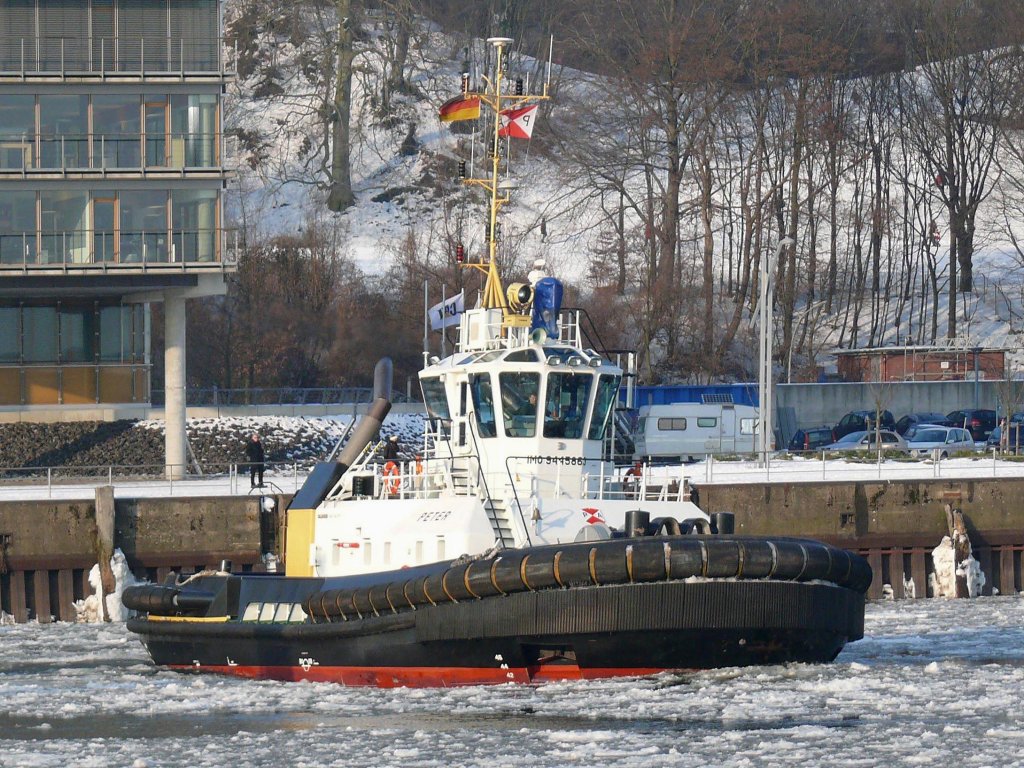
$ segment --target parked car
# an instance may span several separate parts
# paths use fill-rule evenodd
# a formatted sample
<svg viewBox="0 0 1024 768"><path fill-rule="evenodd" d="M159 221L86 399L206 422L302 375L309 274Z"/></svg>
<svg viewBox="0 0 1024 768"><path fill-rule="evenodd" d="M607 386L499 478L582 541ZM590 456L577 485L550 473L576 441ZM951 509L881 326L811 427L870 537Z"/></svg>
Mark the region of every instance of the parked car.
<svg viewBox="0 0 1024 768"><path fill-rule="evenodd" d="M826 426L801 429L796 431L788 445L788 450L792 452L815 451L833 442L832 433L832 429Z"/></svg>
<svg viewBox="0 0 1024 768"><path fill-rule="evenodd" d="M938 412L913 412L903 416L895 423L895 431L906 437L907 429L918 424L940 425L945 423L947 416Z"/></svg>
<svg viewBox="0 0 1024 768"><path fill-rule="evenodd" d="M873 410L857 410L845 414L832 430L833 442L839 441L842 437L853 432L866 431L873 427L877 412ZM895 425L895 420L891 412L886 410L880 413L881 428L894 431Z"/></svg>
<svg viewBox="0 0 1024 768"><path fill-rule="evenodd" d="M965 409L950 412L943 423L948 426L967 429L971 434L975 442L985 442L993 429L997 426L995 410L979 409Z"/></svg>
<svg viewBox="0 0 1024 768"><path fill-rule="evenodd" d="M970 433L965 429L957 427L950 427L938 425L919 425L916 429L914 435L907 440L910 454L920 456L930 456L936 450L941 458L945 458L957 452L974 450L974 440Z"/></svg>
<svg viewBox="0 0 1024 768"><path fill-rule="evenodd" d="M852 451L874 451L878 449L879 445L875 443L876 430L852 432L844 436L834 443L824 446L822 450L843 452ZM908 444L901 435L890 429L879 430L880 447L884 450L895 451L905 453L909 452Z"/></svg>
<svg viewBox="0 0 1024 768"><path fill-rule="evenodd" d="M1011 415L1010 420L1010 428L1006 443L1007 448L1017 451L1024 447L1024 412L1019 412ZM1002 442L1003 420L999 420L1002 422L994 428L988 437L986 445L987 449L999 448Z"/></svg>

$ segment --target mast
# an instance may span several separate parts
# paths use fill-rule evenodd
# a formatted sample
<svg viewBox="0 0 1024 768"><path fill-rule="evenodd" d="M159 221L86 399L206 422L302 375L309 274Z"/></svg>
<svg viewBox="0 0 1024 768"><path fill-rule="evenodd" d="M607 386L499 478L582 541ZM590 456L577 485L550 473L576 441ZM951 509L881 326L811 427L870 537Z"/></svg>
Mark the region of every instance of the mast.
<svg viewBox="0 0 1024 768"><path fill-rule="evenodd" d="M502 125L501 111L530 102L548 99L547 82L542 95L518 94L503 94L502 84L505 77L504 51L514 42L511 38L493 37L486 40L495 48L496 61L493 81L489 79L484 74L481 78L486 87L482 92L470 92L467 87L466 96L476 96L494 112L494 118L490 178L466 178L463 183L481 186L487 191L490 201L489 218L487 227L488 245L485 262L465 264L487 275L481 305L486 309L502 309L505 324L511 325L518 316L510 313L500 276L497 257L498 239L498 216L501 206L509 202L512 185L507 182L503 184L499 181L501 160L500 142Z"/></svg>

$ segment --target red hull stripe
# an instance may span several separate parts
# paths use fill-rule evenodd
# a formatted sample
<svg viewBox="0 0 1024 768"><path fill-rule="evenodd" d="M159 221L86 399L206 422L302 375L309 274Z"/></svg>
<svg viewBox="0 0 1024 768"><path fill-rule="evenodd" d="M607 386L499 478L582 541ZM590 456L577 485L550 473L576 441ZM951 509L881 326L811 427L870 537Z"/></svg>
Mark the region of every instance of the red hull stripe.
<svg viewBox="0 0 1024 768"><path fill-rule="evenodd" d="M348 686L393 687L448 687L485 684L524 683L650 675L665 671L661 668L603 668L581 669L575 665L549 665L527 668L401 667L332 667L310 666L308 670L295 666L166 665L171 669L210 672L254 679L268 679L286 681L332 682Z"/></svg>

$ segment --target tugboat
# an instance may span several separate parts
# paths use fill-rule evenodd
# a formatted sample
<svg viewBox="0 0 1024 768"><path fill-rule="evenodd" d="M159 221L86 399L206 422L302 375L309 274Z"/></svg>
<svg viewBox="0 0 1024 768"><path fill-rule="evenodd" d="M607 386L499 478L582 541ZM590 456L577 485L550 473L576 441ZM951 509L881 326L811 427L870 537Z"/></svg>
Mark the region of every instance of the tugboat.
<svg viewBox="0 0 1024 768"><path fill-rule="evenodd" d="M536 264L527 281L503 288L497 266L497 213L508 197L500 179L502 115L539 96L503 93L505 38L490 38L497 66L485 92L473 93L463 79L463 99L484 102L495 113L491 177L466 180L490 191L489 254L470 265L487 275L480 306L461 313L456 351L442 360L427 354L419 378L427 414L424 444L415 461L382 463L377 435L390 407L390 361L380 361L375 372L375 399L335 461L317 465L286 510L285 574L203 572L184 581L127 588L122 601L139 614L128 621L159 666L267 679L325 681L364 686L446 686L648 675L660 671L788 662L827 662L863 634L864 596L873 574L863 557L813 540L735 536L731 514L706 515L692 500L685 479L653 478L648 468L627 476L614 465L614 413L626 366L586 344L579 311L562 309L562 284Z"/></svg>

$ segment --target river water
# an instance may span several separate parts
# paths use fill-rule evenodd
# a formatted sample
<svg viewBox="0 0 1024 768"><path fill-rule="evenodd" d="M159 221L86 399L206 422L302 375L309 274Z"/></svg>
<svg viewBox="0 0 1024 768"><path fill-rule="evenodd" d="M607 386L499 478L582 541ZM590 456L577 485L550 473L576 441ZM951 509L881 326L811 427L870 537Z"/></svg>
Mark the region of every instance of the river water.
<svg viewBox="0 0 1024 768"><path fill-rule="evenodd" d="M260 767L299 766L637 766L872 766L887 765L1024 766L1024 598L1017 596L958 601L932 599L869 604L864 639L848 646L834 664L739 668L626 680L434 690L349 689L329 684L282 684L167 672L153 668L141 644L120 625L19 625L0 628L0 766Z"/></svg>

